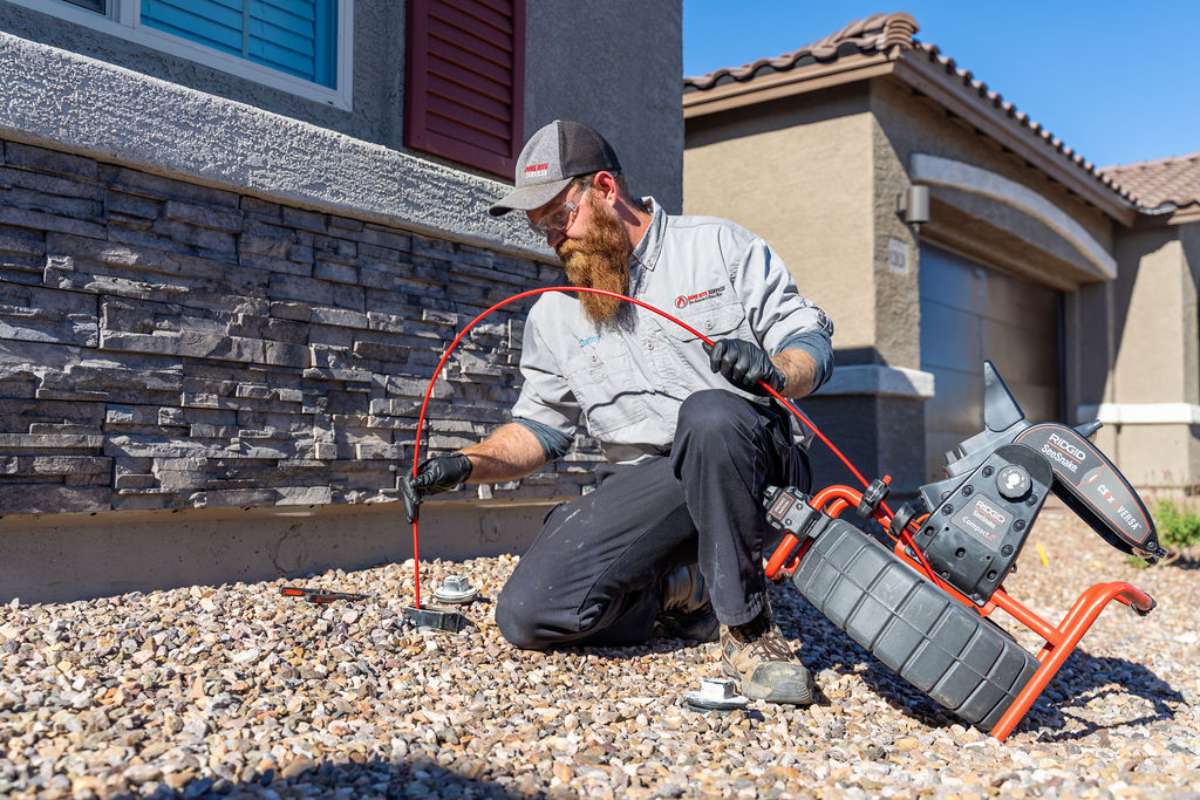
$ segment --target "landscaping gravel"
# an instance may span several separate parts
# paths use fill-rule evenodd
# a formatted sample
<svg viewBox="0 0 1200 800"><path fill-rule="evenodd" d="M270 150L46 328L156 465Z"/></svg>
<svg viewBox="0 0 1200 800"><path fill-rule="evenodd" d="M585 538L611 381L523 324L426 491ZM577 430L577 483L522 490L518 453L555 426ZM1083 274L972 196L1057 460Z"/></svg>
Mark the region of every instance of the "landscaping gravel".
<svg viewBox="0 0 1200 800"><path fill-rule="evenodd" d="M543 654L516 651L502 640L492 618L493 600L517 561L513 556L425 565L426 593L448 574L463 573L482 589L484 599L464 609L475 625L460 635L413 631L402 621L401 608L412 601L411 563L288 581L180 589L73 603L2 607L0 621L0 796L77 797L134 796L195 798L215 793L244 797L853 797L1125 797L1200 796L1200 653L1195 560L1142 571L1063 511L1044 512L1008 588L1055 623L1085 586L1104 579L1127 579L1154 594L1160 606L1144 620L1120 605L1108 609L1006 745L967 728L870 658L782 583L772 590L778 620L821 685L826 700L805 710L752 703L747 711L703 714L686 708L681 695L717 671L718 647L663 640L638 648L565 650ZM286 582L373 595L370 600L317 606L277 593ZM1043 565L1035 544L1042 544L1050 564Z"/></svg>

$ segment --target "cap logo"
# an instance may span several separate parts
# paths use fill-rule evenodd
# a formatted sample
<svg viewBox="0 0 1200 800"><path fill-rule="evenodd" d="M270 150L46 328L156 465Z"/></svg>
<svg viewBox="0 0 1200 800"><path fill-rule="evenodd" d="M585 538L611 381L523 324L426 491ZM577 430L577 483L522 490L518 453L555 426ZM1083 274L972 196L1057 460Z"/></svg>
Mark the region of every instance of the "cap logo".
<svg viewBox="0 0 1200 800"><path fill-rule="evenodd" d="M548 172L550 165L548 162L543 162L529 165L524 168L524 174L527 176L539 176Z"/></svg>

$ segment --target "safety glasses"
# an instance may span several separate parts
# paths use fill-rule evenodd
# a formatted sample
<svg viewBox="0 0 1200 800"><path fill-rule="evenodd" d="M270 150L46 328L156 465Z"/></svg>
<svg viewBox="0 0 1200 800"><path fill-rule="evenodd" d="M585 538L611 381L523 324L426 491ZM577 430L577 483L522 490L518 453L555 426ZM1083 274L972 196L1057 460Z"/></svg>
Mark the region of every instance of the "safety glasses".
<svg viewBox="0 0 1200 800"><path fill-rule="evenodd" d="M536 222L532 219L527 217L530 228L537 234L544 237L548 237L552 234L560 234L572 225L590 186L590 179L582 184L582 192L576 201L566 200L554 211L546 214Z"/></svg>

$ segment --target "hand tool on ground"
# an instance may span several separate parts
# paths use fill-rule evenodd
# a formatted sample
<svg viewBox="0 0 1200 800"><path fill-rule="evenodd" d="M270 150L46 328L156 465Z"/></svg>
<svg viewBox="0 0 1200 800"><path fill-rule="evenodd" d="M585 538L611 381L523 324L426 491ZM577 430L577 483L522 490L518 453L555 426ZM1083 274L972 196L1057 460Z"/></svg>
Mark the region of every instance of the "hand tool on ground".
<svg viewBox="0 0 1200 800"><path fill-rule="evenodd" d="M884 664L940 704L1003 742L1017 725L1107 604L1115 599L1145 617L1156 605L1150 596L1130 584L1117 581L1097 584L1084 591L1057 627L1050 624L1006 593L1003 586L1049 492L1053 491L1100 536L1118 549L1154 560L1163 556L1151 519L1132 485L1088 439L1100 426L1099 421L1075 428L1052 422L1030 424L991 363L985 362L984 430L959 444L947 457L946 479L920 487L918 498L893 512L886 503L890 477L870 482L810 419L764 380L758 386L807 426L863 486L863 490L833 484L810 497L794 487L770 487L764 500L768 522L786 533L766 565L767 576L775 581L787 576L814 606ZM641 300L591 287L555 286L524 291L500 301L476 316L446 348L429 382L420 412L413 453L412 476L419 474L421 435L430 398L448 359L468 332L485 317L512 302L550 292L599 294L637 305L686 329L709 350L715 342L685 322ZM998 607L1046 641L1035 659L988 617ZM427 611L420 606L419 504L413 516L414 606L403 609L407 618L455 612ZM863 518L875 521L894 542L892 550L838 517L852 506Z"/></svg>
<svg viewBox="0 0 1200 800"><path fill-rule="evenodd" d="M339 600L346 600L350 601L367 599L369 595L329 591L292 586L283 586L279 593L284 596L305 598L309 603L318 604L327 604Z"/></svg>

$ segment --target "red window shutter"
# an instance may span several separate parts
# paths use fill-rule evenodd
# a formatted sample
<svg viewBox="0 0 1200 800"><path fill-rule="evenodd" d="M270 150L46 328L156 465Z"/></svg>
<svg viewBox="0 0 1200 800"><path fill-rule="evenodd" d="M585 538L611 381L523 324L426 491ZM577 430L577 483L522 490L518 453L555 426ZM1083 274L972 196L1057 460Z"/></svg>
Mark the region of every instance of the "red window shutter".
<svg viewBox="0 0 1200 800"><path fill-rule="evenodd" d="M525 0L409 0L407 30L406 147L440 156L512 180L523 137L524 53Z"/></svg>

